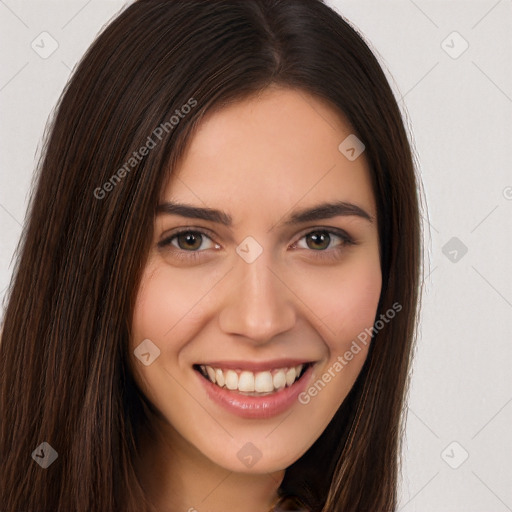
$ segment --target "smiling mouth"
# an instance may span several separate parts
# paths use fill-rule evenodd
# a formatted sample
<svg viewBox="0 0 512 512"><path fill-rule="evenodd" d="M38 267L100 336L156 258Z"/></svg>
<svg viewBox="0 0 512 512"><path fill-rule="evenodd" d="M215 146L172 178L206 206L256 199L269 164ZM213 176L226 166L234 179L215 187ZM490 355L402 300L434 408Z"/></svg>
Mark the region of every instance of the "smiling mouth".
<svg viewBox="0 0 512 512"><path fill-rule="evenodd" d="M273 394L291 386L301 379L304 374L313 363L304 363L299 365L254 372L253 371L237 369L224 369L204 364L198 365L194 365L194 369L204 378L218 387L222 389L249 396L264 396Z"/></svg>

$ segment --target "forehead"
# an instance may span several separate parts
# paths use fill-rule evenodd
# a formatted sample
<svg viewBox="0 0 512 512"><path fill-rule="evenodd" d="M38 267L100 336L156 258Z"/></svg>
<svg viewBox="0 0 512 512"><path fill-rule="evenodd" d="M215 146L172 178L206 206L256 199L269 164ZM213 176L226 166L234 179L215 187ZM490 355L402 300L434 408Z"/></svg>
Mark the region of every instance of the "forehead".
<svg viewBox="0 0 512 512"><path fill-rule="evenodd" d="M230 105L207 115L189 142L187 148L165 187L162 199L227 209L234 211L252 213L255 207L270 213L286 210L299 202L304 205L320 201L337 200L351 201L367 208L374 215L374 201L369 170L364 154L352 162L337 148L352 132L351 126L326 102L303 91L283 88L270 88L257 95Z"/></svg>

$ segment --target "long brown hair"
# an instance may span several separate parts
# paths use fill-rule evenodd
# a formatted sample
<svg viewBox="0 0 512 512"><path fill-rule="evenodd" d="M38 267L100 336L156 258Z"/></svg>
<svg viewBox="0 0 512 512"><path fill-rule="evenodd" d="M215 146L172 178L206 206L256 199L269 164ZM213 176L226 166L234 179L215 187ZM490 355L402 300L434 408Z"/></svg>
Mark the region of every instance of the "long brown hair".
<svg viewBox="0 0 512 512"><path fill-rule="evenodd" d="M79 64L60 99L44 149L36 187L32 196L7 302L0 352L0 507L2 511L152 511L135 471L139 428L149 421L150 406L135 384L130 371L128 346L134 301L153 230L154 211L163 185L204 114L276 84L307 92L325 100L351 124L354 133L365 143L377 205L383 284L376 320L398 302L403 310L374 335L367 359L354 387L323 434L306 453L287 470L279 495L299 497L313 512L391 511L395 509L404 405L416 322L420 259L420 233L416 179L411 149L398 107L381 67L361 36L335 12L318 0L139 0L127 8L100 34ZM46 470L33 460L33 452L45 441L59 456ZM157 127L163 127L154 148L141 157L140 153Z"/></svg>

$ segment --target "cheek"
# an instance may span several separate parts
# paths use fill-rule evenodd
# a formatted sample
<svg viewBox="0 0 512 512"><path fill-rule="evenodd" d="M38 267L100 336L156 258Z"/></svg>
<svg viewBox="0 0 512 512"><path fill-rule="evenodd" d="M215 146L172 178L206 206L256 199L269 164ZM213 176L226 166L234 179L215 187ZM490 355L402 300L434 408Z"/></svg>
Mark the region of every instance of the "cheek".
<svg viewBox="0 0 512 512"><path fill-rule="evenodd" d="M302 296L314 315L309 315L315 322L315 327L321 334L330 352L338 354L346 349L345 347L362 332L373 325L380 297L382 281L378 252L365 255L359 254L350 261L336 269L326 269L320 273L315 273L313 277L302 280L301 291Z"/></svg>
<svg viewBox="0 0 512 512"><path fill-rule="evenodd" d="M365 341L371 340L364 330L373 327L380 296L382 281L378 254L373 253L356 258L348 264L326 274L323 288L315 287L316 293L310 295L310 302L317 316L316 328L321 334L327 351L325 359L313 373L310 386L299 397L299 402L305 406L305 411L309 411L304 418L304 426L318 437L323 431L336 412L354 384L362 368L367 356L369 345L360 341L362 333Z"/></svg>
<svg viewBox="0 0 512 512"><path fill-rule="evenodd" d="M180 340L184 338L182 331L186 327L188 332L193 329L202 310L201 300L211 289L216 276L210 276L206 279L198 279L186 272L174 272L164 265L150 264L143 275L138 293L133 316L133 344L140 343L143 339L148 338L155 342L162 351L170 351L179 350Z"/></svg>
<svg viewBox="0 0 512 512"><path fill-rule="evenodd" d="M185 338L182 332L183 327L186 323L190 327L190 316L189 312L193 303L197 301L197 290L183 285L178 276L169 276L168 269L156 262L149 261L141 279L133 312L131 345L132 367L134 377L148 398L157 404L164 398L158 396L160 391L170 389L174 381L169 378L169 373L174 374L178 366L180 352L185 342ZM150 340L160 351L159 355L147 366L134 355L134 350L145 340ZM182 321L186 316L187 322Z"/></svg>
<svg viewBox="0 0 512 512"><path fill-rule="evenodd" d="M133 314L132 326L131 353L133 364L132 368L136 380L149 399L156 400L156 390L165 389L168 385L168 377L165 370L173 372L178 364L178 358L182 344L179 332L181 326L180 321L187 314L187 303L193 299L185 293L173 293L164 269L150 263L144 272L138 292ZM160 351L157 357L147 366L135 356L134 351L144 340L150 340ZM179 284L174 281L173 288L180 290Z"/></svg>
<svg viewBox="0 0 512 512"><path fill-rule="evenodd" d="M169 388L169 373L173 374L182 370L184 365L180 361L185 347L201 329L206 318L209 299L208 294L219 279L218 272L212 272L207 276L193 275L193 271L176 271L158 261L150 260L142 276L133 312L131 344L132 370L135 378L148 397L155 398L156 390ZM143 341L149 339L160 351L157 358L147 366L134 355L134 351Z"/></svg>
<svg viewBox="0 0 512 512"><path fill-rule="evenodd" d="M158 270L147 269L143 275L138 293L133 316L133 339L132 341L135 346L144 339L149 339L155 343L162 351L161 341L167 331L172 327L175 314L175 304L172 304L172 295L166 290L165 281Z"/></svg>
<svg viewBox="0 0 512 512"><path fill-rule="evenodd" d="M336 348L343 349L348 341L355 339L360 333L374 324L377 309L381 291L381 275L380 268L373 267L363 272L351 275L343 284L343 292L337 301L336 315L334 323L334 330L337 336L336 344Z"/></svg>

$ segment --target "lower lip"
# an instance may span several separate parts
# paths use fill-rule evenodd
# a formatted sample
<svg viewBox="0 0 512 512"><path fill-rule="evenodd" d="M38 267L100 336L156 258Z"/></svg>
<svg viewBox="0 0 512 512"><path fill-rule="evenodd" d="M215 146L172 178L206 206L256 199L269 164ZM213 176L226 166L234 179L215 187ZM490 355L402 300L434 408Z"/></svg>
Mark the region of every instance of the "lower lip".
<svg viewBox="0 0 512 512"><path fill-rule="evenodd" d="M198 371L198 376L203 384L210 399L230 412L243 418L256 419L264 419L274 417L288 410L294 403L298 402L298 397L305 388L312 373L313 365L310 365L301 377L291 386L271 394L263 396L249 396L217 386L203 376Z"/></svg>

